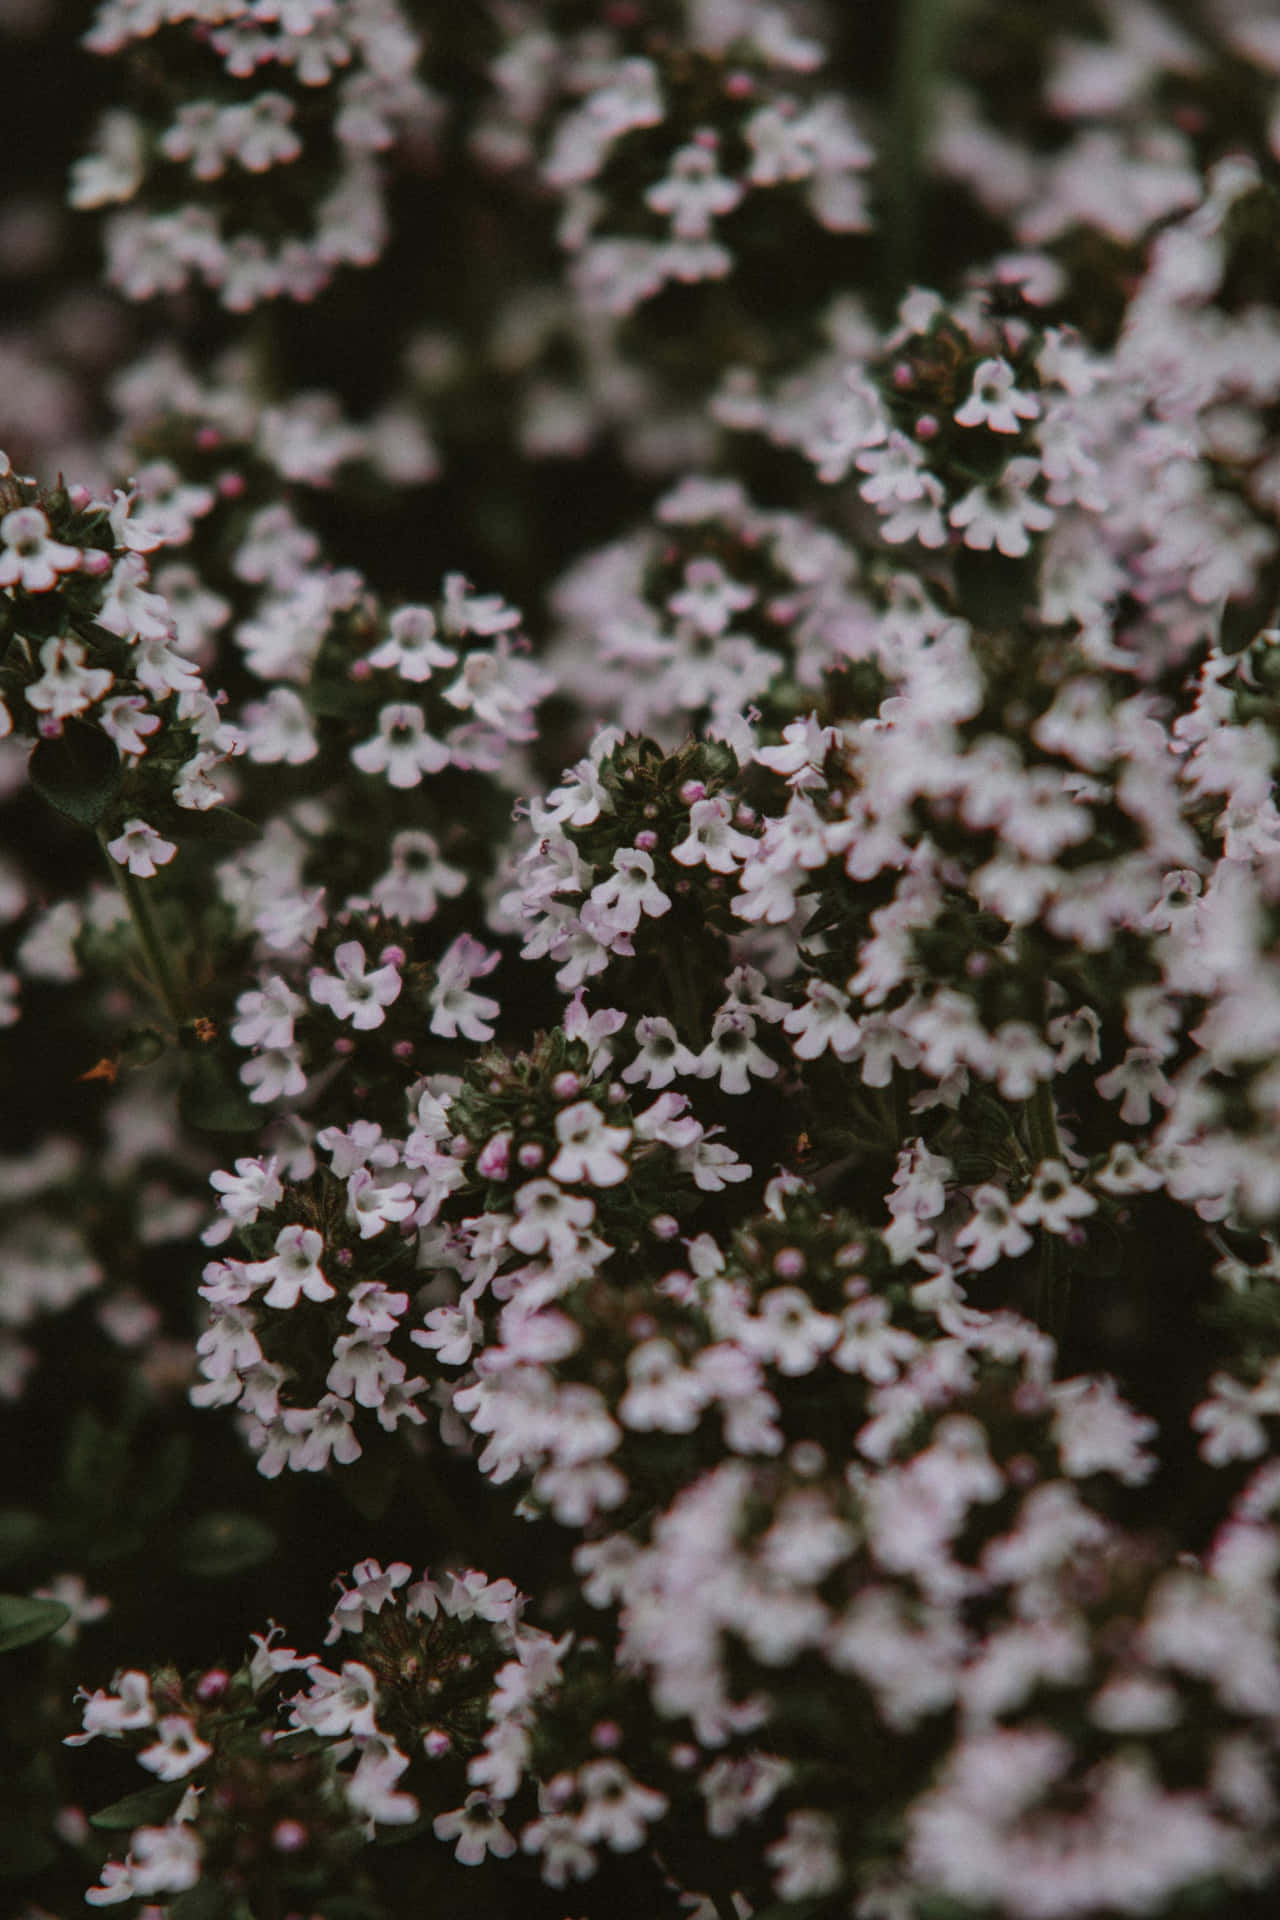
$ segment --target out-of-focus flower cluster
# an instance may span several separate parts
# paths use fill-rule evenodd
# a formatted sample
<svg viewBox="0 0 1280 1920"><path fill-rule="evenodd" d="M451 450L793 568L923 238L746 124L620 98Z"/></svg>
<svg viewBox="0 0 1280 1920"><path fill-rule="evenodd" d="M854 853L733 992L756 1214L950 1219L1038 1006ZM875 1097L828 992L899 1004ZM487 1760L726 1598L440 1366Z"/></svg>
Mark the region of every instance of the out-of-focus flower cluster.
<svg viewBox="0 0 1280 1920"><path fill-rule="evenodd" d="M68 191L101 228L121 350L75 418L99 420L83 481L57 473L66 420L30 415L0 466L0 801L20 830L0 860L0 1025L28 1100L0 1154L0 1412L30 1449L32 1484L0 1504L0 1654L23 1670L3 1834L35 1834L30 1913L129 1902L185 1920L291 1913L388 1920L432 1910L598 1920L911 1920L1271 1912L1280 1878L1280 812L1279 41L1263 7L1127 5L830 8L724 0L400 8L384 0L105 0L84 44L119 81ZM340 1559L324 1654L297 1654L273 1623L235 1669L219 1653L241 1599L298 1641ZM151 1778L87 1817L117 1747Z"/></svg>

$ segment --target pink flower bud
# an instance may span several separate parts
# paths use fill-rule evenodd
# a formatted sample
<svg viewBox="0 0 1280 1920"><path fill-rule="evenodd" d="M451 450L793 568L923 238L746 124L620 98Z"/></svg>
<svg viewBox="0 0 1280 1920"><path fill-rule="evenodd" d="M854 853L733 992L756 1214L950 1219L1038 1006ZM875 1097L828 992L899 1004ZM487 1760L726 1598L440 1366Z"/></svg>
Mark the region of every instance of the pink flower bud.
<svg viewBox="0 0 1280 1920"><path fill-rule="evenodd" d="M493 1135L476 1160L477 1171L486 1179L505 1180L509 1174L510 1161L511 1135L508 1131Z"/></svg>

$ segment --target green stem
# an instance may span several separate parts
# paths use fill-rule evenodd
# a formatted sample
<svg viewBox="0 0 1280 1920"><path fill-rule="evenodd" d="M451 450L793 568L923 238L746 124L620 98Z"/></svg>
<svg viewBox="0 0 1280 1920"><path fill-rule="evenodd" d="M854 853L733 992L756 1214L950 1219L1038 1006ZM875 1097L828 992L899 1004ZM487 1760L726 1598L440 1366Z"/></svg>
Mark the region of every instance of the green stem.
<svg viewBox="0 0 1280 1920"><path fill-rule="evenodd" d="M1028 1142L1035 1166L1045 1159L1061 1159L1061 1145L1058 1134L1051 1085L1047 1080L1038 1083L1024 1110L1026 1114Z"/></svg>
<svg viewBox="0 0 1280 1920"><path fill-rule="evenodd" d="M157 928L145 891L135 876L113 859L107 850L105 834L100 831L99 836L110 869L127 907L137 940L144 956L151 985L176 1027L180 1027L186 1019L186 1009L182 992L163 940Z"/></svg>
<svg viewBox="0 0 1280 1920"><path fill-rule="evenodd" d="M1033 1294L1032 1318L1060 1345L1067 1324L1071 1289L1066 1249L1056 1237L1041 1229L1039 1259ZM1028 1141L1034 1165L1061 1158L1061 1148L1050 1082L1039 1082L1025 1107Z"/></svg>
<svg viewBox="0 0 1280 1920"><path fill-rule="evenodd" d="M918 271L924 162L934 82L954 0L899 0L900 27L893 74L889 119L884 135L882 174L886 213L883 228L886 308L891 311Z"/></svg>

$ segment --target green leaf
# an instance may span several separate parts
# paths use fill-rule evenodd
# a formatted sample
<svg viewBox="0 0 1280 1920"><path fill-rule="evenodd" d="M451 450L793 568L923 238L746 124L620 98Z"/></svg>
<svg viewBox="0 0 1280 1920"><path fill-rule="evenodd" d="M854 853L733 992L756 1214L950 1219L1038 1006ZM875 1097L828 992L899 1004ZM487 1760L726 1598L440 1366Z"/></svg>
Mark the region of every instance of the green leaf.
<svg viewBox="0 0 1280 1920"><path fill-rule="evenodd" d="M51 1637L71 1618L70 1609L59 1601L0 1594L0 1652L16 1650Z"/></svg>
<svg viewBox="0 0 1280 1920"><path fill-rule="evenodd" d="M225 1577L239 1573L268 1560L277 1551L278 1539L273 1528L250 1514L236 1511L215 1511L203 1515L185 1528L179 1538L177 1552L180 1565L189 1573L205 1578Z"/></svg>
<svg viewBox="0 0 1280 1920"><path fill-rule="evenodd" d="M93 1829L101 1831L116 1831L131 1830L139 1826L164 1824L176 1809L186 1790L186 1782L157 1784L124 1797L91 1815L88 1822Z"/></svg>
<svg viewBox="0 0 1280 1920"><path fill-rule="evenodd" d="M183 809L181 817L182 839L205 840L227 845L244 844L262 837L262 829L256 822L227 805L219 804L203 810Z"/></svg>
<svg viewBox="0 0 1280 1920"><path fill-rule="evenodd" d="M119 790L123 776L122 760L116 746L103 731L73 717L67 720L60 738L40 741L29 758L28 769L31 785L56 811L86 829L97 826L107 814Z"/></svg>
<svg viewBox="0 0 1280 1920"><path fill-rule="evenodd" d="M12 1507L0 1509L0 1564L8 1564L26 1558L37 1549L45 1534L47 1523L41 1515L29 1509Z"/></svg>

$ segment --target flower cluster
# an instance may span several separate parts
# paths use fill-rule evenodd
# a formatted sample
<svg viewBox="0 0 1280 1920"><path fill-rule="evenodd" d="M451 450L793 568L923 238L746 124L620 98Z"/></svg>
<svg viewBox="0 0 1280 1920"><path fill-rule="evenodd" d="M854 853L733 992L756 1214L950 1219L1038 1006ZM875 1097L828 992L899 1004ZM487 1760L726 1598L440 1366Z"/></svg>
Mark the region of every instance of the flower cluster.
<svg viewBox="0 0 1280 1920"><path fill-rule="evenodd" d="M119 82L88 146L77 122L68 199L106 244L96 284L71 239L0 185L0 255L24 284L14 344L0 342L0 886L0 1021L11 1100L0 1145L0 1420L27 1477L0 1501L0 1647L19 1673L0 1819L32 1916L117 1904L182 1920L404 1920L428 1910L499 1920L1075 1920L1272 1911L1280 1881L1280 338L1278 41L1265 9L1235 3L927 6L725 0L400 7L392 0L101 0L84 44ZM116 1749L149 1778L102 1807Z"/></svg>

